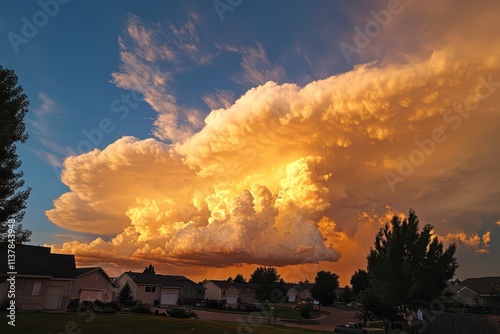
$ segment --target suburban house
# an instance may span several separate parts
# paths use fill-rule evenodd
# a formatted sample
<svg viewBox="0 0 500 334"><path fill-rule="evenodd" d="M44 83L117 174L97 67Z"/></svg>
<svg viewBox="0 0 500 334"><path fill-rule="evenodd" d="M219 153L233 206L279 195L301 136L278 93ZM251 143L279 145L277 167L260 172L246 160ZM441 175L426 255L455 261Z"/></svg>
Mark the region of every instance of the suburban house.
<svg viewBox="0 0 500 334"><path fill-rule="evenodd" d="M15 280L16 289L15 298L16 307L20 310L32 311L39 310L65 311L69 298L72 282L76 277L76 271L74 255L59 254L52 254L50 247L43 247L19 244L15 248L15 268L11 271L16 271ZM0 281L0 304L6 299L9 287L6 279L10 276L7 271L2 271ZM8 243L0 243L0 252L7 255L0 257L0 262L1 268L7 268L8 263L7 256Z"/></svg>
<svg viewBox="0 0 500 334"><path fill-rule="evenodd" d="M472 290L467 287L460 284L451 285L446 288L446 290L451 292L454 298L461 303L468 306L473 306L482 305L481 296L476 292Z"/></svg>
<svg viewBox="0 0 500 334"><path fill-rule="evenodd" d="M97 300L105 302L110 302L115 300L116 292L118 285L107 274L101 267L94 267L90 268L76 268L76 279L73 281L71 289L70 298L77 298L81 301L95 301Z"/></svg>
<svg viewBox="0 0 500 334"><path fill-rule="evenodd" d="M469 291L466 296L463 291L457 292L458 297L463 296L466 298L472 297L477 299L476 305L491 305L498 301L500 297L500 276L494 277L488 277L468 278L462 281L460 285L465 287L476 294L473 297Z"/></svg>
<svg viewBox="0 0 500 334"><path fill-rule="evenodd" d="M311 284L294 284L290 286L288 286L287 293L287 298L288 302L295 302L301 300L307 300L312 299L312 297L311 290L313 285Z"/></svg>
<svg viewBox="0 0 500 334"><path fill-rule="evenodd" d="M239 303L253 303L257 302L256 297L256 285L251 283L235 282L220 280L208 280L203 283L203 285L206 289L205 294L206 299L225 303L230 306L235 306Z"/></svg>
<svg viewBox="0 0 500 334"><path fill-rule="evenodd" d="M132 272L124 272L124 273L115 279L120 291L127 282L131 288L134 299L141 301L142 303L155 304L155 302L162 306L167 306L204 300L204 288L200 285L190 280L184 276L174 275L165 275L148 273Z"/></svg>

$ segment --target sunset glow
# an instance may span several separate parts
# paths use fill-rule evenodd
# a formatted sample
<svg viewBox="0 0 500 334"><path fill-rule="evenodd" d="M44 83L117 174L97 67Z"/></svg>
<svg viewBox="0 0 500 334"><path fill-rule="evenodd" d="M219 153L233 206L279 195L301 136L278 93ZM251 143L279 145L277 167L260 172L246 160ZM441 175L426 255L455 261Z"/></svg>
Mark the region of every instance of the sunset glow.
<svg viewBox="0 0 500 334"><path fill-rule="evenodd" d="M311 280L319 269L339 273L341 285L347 284L355 270L366 267L366 257L379 229L395 214L405 214L414 207L422 224L433 224L435 235L446 243L458 243L459 276L498 274L500 216L500 158L498 147L500 140L500 34L496 23L500 18L498 2L430 1L373 2L368 6L334 2L325 7L335 20L322 13L322 6L312 5L304 14L311 25L303 29L290 25L276 30L275 45L264 30L283 24L277 17L275 23L266 15L263 29L257 26L258 9L277 11L280 6L248 1L224 13L224 21L210 3L193 2L189 5L172 8L171 14L160 17L127 7L125 12L110 14L110 23L99 27L117 32L108 49L96 51L94 58L74 60L95 62L99 77L74 77L57 75L51 83L30 84L27 72L18 77L30 94L32 112L27 116L31 147L25 151L27 184L36 178L33 167L61 173L38 183L48 188L57 183L57 193L47 199L42 190L33 194L39 212L28 210L25 225L34 231L34 242L51 246L54 253L74 253L79 266L103 266L112 276L153 263L157 272L186 275L197 281L207 278L226 278L241 273L247 278L258 265L275 266L287 281ZM63 29L82 5L69 3L39 35L44 40L53 29ZM102 94L93 89L94 79L114 93L100 102L86 106L91 123L77 124L85 111L78 106L81 100ZM41 47L35 38L28 44L19 46L19 57L9 54L5 66L24 67L25 55ZM62 86L82 79L86 87L71 93L73 100L63 98ZM67 125L80 137L56 137ZM35 236L45 226L55 229L51 236ZM253 21L253 26L245 29L238 20ZM94 48L92 41L82 41L86 48ZM315 36L314 48L307 36Z"/></svg>

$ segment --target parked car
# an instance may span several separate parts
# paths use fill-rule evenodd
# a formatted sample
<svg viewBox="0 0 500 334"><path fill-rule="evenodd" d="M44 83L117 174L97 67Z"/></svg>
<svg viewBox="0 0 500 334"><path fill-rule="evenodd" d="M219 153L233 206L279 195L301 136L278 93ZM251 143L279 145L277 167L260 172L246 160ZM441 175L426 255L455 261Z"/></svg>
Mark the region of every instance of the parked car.
<svg viewBox="0 0 500 334"><path fill-rule="evenodd" d="M335 328L335 333L339 333L356 334L368 334L368 332L366 329L362 329L358 324L350 323L349 324L337 326Z"/></svg>
<svg viewBox="0 0 500 334"><path fill-rule="evenodd" d="M313 302L311 301L305 300L302 300L298 301L294 307L294 309L299 309L302 307L300 306L307 305L313 305Z"/></svg>
<svg viewBox="0 0 500 334"><path fill-rule="evenodd" d="M361 305L362 304L357 301L353 301L349 303L346 306L349 308L357 308L361 306Z"/></svg>

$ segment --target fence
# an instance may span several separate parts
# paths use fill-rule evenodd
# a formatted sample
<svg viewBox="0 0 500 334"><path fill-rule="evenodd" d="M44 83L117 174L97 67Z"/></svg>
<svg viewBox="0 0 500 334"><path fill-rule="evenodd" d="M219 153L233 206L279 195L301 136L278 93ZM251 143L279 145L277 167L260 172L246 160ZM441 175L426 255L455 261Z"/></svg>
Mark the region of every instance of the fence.
<svg viewBox="0 0 500 334"><path fill-rule="evenodd" d="M416 320L412 321L410 333L415 334L500 334L500 315L494 315L474 314L466 313L462 314L454 313L442 313L431 319L425 319L422 321Z"/></svg>

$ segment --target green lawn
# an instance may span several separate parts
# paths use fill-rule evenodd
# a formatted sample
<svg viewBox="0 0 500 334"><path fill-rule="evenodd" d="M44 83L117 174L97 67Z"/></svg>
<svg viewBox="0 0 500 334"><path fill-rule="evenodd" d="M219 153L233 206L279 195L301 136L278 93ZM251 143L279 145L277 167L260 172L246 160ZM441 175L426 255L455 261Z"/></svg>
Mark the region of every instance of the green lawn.
<svg viewBox="0 0 500 334"><path fill-rule="evenodd" d="M276 310L277 317L282 319L295 320L301 320L300 312L291 306L277 305L272 305ZM191 308L196 312L197 309L205 311L224 313L234 313L247 315L251 312L236 311L222 310L217 309L195 308ZM323 314L316 310L310 311L311 320L319 317ZM269 311L264 310L260 312L262 316L269 316ZM255 314L259 311L255 311L250 314ZM271 318L273 315L271 312Z"/></svg>
<svg viewBox="0 0 500 334"><path fill-rule="evenodd" d="M284 319L297 320L301 320L300 312L297 310L291 307L280 305L274 305L275 308L277 312L277 316L280 318ZM319 318L322 314L318 311L313 309L310 313L311 319Z"/></svg>
<svg viewBox="0 0 500 334"><path fill-rule="evenodd" d="M223 334L244 333L267 334L289 334L324 333L320 331L305 330L275 325L258 325L247 323L212 321L189 319L176 319L167 317L142 315L133 313L105 314L84 314L66 313L62 314L48 313L17 313L16 318L16 325L15 330L7 324L6 312L0 312L1 323L0 324L0 333L67 334L106 333L114 334L139 333L197 334Z"/></svg>

